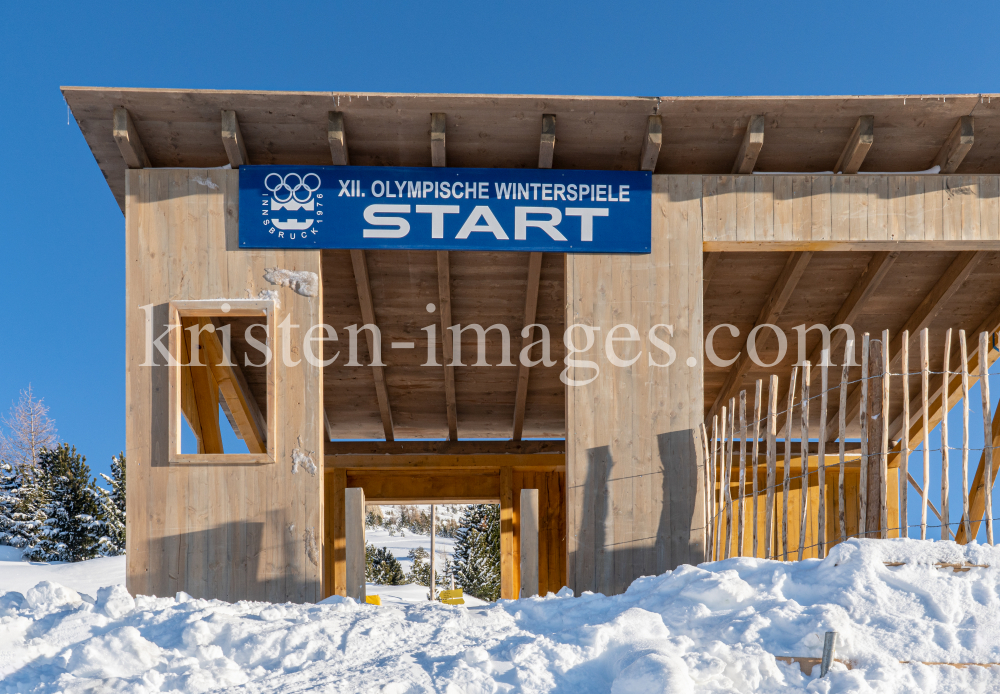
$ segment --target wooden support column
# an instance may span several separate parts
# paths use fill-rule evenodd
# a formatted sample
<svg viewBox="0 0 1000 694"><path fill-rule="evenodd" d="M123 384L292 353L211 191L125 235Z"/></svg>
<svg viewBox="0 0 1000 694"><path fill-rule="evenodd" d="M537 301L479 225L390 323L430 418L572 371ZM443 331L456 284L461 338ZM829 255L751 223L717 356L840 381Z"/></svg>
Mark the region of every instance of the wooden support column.
<svg viewBox="0 0 1000 694"><path fill-rule="evenodd" d="M514 507L513 484L513 467L500 467L500 542L501 564L501 599L517 599L515 584L515 572L517 568L514 562Z"/></svg>
<svg viewBox="0 0 1000 694"><path fill-rule="evenodd" d="M364 489L356 487L346 489L344 505L345 511L346 587L347 596L361 602L365 602L366 592L366 582L365 578L366 566L365 539L365 498Z"/></svg>
<svg viewBox="0 0 1000 694"><path fill-rule="evenodd" d="M519 526L520 584L519 598L535 596L539 594L539 489L521 489L520 493Z"/></svg>
<svg viewBox="0 0 1000 694"><path fill-rule="evenodd" d="M833 169L834 173L857 174L862 163L873 143L873 134L874 116L868 115L859 118L851 134L845 147Z"/></svg>
<svg viewBox="0 0 1000 694"><path fill-rule="evenodd" d="M974 118L970 116L962 116L958 121L937 155L932 165L941 167L940 174L955 173L974 143Z"/></svg>
<svg viewBox="0 0 1000 694"><path fill-rule="evenodd" d="M333 469L326 481L325 491L327 532L326 551L330 553L326 560L328 586L324 591L327 595L347 596L346 537L346 514L345 509L346 469Z"/></svg>
<svg viewBox="0 0 1000 694"><path fill-rule="evenodd" d="M673 337L661 326L656 333L676 350L676 359L667 367L650 366L646 350L632 366L618 367L609 363L603 349L589 352L601 369L569 367L567 399L567 585L578 593L585 590L619 594L638 576L659 574L684 563L696 564L704 558L704 461L697 428L703 419L702 180L700 176L652 176L652 253L629 256L568 254L566 258L566 325L583 324L609 329L623 315L645 337L655 325L672 325ZM570 336L579 346L587 343L582 328ZM638 352L619 347L618 357L627 360ZM666 357L653 349L653 359L662 365Z"/></svg>
<svg viewBox="0 0 1000 694"><path fill-rule="evenodd" d="M743 140L732 169L732 174L752 174L757 159L763 145L765 120L763 115L757 115L750 118Z"/></svg>
<svg viewBox="0 0 1000 694"><path fill-rule="evenodd" d="M248 157L244 139L241 132L236 112L231 110L221 110L221 132L223 142L231 167L235 169L250 163Z"/></svg>

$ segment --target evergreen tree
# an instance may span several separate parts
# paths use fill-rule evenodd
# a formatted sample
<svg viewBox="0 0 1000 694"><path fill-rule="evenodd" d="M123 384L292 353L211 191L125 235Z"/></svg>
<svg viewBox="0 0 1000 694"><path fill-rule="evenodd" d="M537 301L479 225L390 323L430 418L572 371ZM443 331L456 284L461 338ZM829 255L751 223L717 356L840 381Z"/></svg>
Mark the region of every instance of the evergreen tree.
<svg viewBox="0 0 1000 694"><path fill-rule="evenodd" d="M22 549L33 544L37 540L42 524L46 518L43 508L45 497L39 482L38 470L31 467L0 462L0 543Z"/></svg>
<svg viewBox="0 0 1000 694"><path fill-rule="evenodd" d="M111 478L101 472L101 476L110 487L110 491L99 489L101 496L101 509L104 520L96 520L94 524L96 529L101 531L99 553L103 556L115 556L124 554L126 545L126 460L124 454L120 453L118 457L113 457L111 467Z"/></svg>
<svg viewBox="0 0 1000 694"><path fill-rule="evenodd" d="M45 519L40 529L39 537L23 551L26 558L37 561L79 561L97 556L99 541L93 531L96 521L104 521L100 501L100 494L90 475L90 470L83 457L67 444L61 444L54 449L43 449L39 455L39 467L45 501L42 505Z"/></svg>
<svg viewBox="0 0 1000 694"><path fill-rule="evenodd" d="M401 565L388 548L383 547L374 550L372 557L371 569L366 576L366 581L380 585L402 585L407 581Z"/></svg>
<svg viewBox="0 0 1000 694"><path fill-rule="evenodd" d="M456 535L457 539L452 567L456 583L461 586L464 592L487 601L496 601L500 594L500 528L499 505L491 504L469 505L463 513Z"/></svg>
<svg viewBox="0 0 1000 694"><path fill-rule="evenodd" d="M411 584L416 584L426 586L430 586L430 566L427 560L428 556L428 552L422 547L409 550L408 557L411 561L411 568L407 576L407 582Z"/></svg>

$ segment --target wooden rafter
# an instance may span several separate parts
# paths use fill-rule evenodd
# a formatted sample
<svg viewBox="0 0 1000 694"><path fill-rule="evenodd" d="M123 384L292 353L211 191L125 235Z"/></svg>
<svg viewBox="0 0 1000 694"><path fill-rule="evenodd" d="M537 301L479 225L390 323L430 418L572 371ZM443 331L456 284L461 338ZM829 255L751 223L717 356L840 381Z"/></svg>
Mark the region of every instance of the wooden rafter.
<svg viewBox="0 0 1000 694"><path fill-rule="evenodd" d="M753 173L755 163L763 145L765 119L763 115L756 115L750 117L743 140L732 169L732 174L749 174Z"/></svg>
<svg viewBox="0 0 1000 694"><path fill-rule="evenodd" d="M232 110L221 110L221 133L223 142L231 168L237 168L250 163L248 157L244 139L241 132L236 112Z"/></svg>
<svg viewBox="0 0 1000 694"><path fill-rule="evenodd" d="M113 136L125 161L128 168L135 169L150 168L151 164L139 137L130 113L125 107L114 108L113 119Z"/></svg>
<svg viewBox="0 0 1000 694"><path fill-rule="evenodd" d="M540 142L538 168L552 168L555 142L556 115L546 114L542 116L542 126Z"/></svg>
<svg viewBox="0 0 1000 694"><path fill-rule="evenodd" d="M707 294L710 283L717 269L719 261L721 260L722 252L706 252L703 256L703 294Z"/></svg>
<svg viewBox="0 0 1000 694"><path fill-rule="evenodd" d="M967 251L960 253L896 334L908 331L911 338L927 327L943 306L958 290L978 263L988 253ZM857 384L848 397L846 415L848 422L854 421L859 413L861 397L861 384ZM891 345L889 372L898 372L901 362L901 344L895 339ZM838 420L831 418L828 424L828 442L834 439L838 430L833 424Z"/></svg>
<svg viewBox="0 0 1000 694"><path fill-rule="evenodd" d="M446 114L442 113L431 113L431 144L432 166L446 166Z"/></svg>
<svg viewBox="0 0 1000 694"><path fill-rule="evenodd" d="M330 149L332 162L335 165L349 165L349 158L346 140L346 134L344 123L343 113L332 111L328 113L328 144Z"/></svg>
<svg viewBox="0 0 1000 694"><path fill-rule="evenodd" d="M542 252L531 252L529 256L529 260L524 315L524 327L535 323L542 261ZM513 441L518 441L522 438L530 369L531 368L519 362L512 436ZM533 327L526 336L522 337L522 350L528 347L533 339L534 332Z"/></svg>
<svg viewBox="0 0 1000 694"><path fill-rule="evenodd" d="M970 116L961 116L935 158L933 165L940 166L940 174L955 173L974 143L974 118Z"/></svg>
<svg viewBox="0 0 1000 694"><path fill-rule="evenodd" d="M645 171L654 171L662 144L662 120L660 115L650 115L647 120L647 126L642 143L639 169Z"/></svg>
<svg viewBox="0 0 1000 694"><path fill-rule="evenodd" d="M240 366L232 361L230 355L225 355L217 330L214 332L202 331L201 339L205 363L211 370L232 417L237 435L245 442L250 453L267 453L267 431L266 418L260 409L247 383ZM197 320L200 327L207 327L212 321L207 318L202 318Z"/></svg>
<svg viewBox="0 0 1000 694"><path fill-rule="evenodd" d="M340 454L326 455L324 459L327 470L338 468L400 470L438 469L497 470L501 467L511 466L519 470L546 471L563 471L565 467L565 453L534 453L528 454L490 453L443 454L435 453L425 454L409 453L397 455L373 454Z"/></svg>
<svg viewBox="0 0 1000 694"><path fill-rule="evenodd" d="M457 404L455 387L453 359L453 346L452 337L448 329L452 324L450 288L450 264L448 251L437 251L439 303L442 331L442 344L443 364L445 379L446 414L450 441L457 441Z"/></svg>
<svg viewBox="0 0 1000 694"><path fill-rule="evenodd" d="M365 324L377 325L375 318L365 251L358 249L352 249L351 254L352 264L356 281L362 317ZM383 366L372 364L372 369L378 403L386 441L394 441L394 430L386 380ZM370 330L364 331L367 341L369 354L373 360L375 351L374 338Z"/></svg>
<svg viewBox="0 0 1000 694"><path fill-rule="evenodd" d="M440 441L429 440L384 442L374 441L334 441L325 447L326 455L494 455L501 454L524 455L540 453L564 453L566 449L565 441L561 439L515 441L492 440Z"/></svg>
<svg viewBox="0 0 1000 694"><path fill-rule="evenodd" d="M783 269L760 311L754 327L769 323L775 323L791 297L798 282L804 273L813 253L808 251L798 251L791 253ZM737 393L743 377L750 368L751 362L748 352L744 350L732 366L716 399L705 420L710 422L721 406Z"/></svg>
<svg viewBox="0 0 1000 694"><path fill-rule="evenodd" d="M873 143L873 135L874 115L860 116L854 127L845 147L833 169L834 173L857 174L867 154Z"/></svg>
<svg viewBox="0 0 1000 694"><path fill-rule="evenodd" d="M204 356L206 352L204 338L206 334L202 333L199 338L197 352L193 348L191 333L188 329L196 326L200 328L199 319L186 319L182 321L184 345L184 355L189 358L186 368L190 376L191 391L190 396L196 410L199 431L195 431L192 417L188 421L199 443L198 454L220 454L224 453L219 422L219 385ZM182 404L185 399L182 394Z"/></svg>

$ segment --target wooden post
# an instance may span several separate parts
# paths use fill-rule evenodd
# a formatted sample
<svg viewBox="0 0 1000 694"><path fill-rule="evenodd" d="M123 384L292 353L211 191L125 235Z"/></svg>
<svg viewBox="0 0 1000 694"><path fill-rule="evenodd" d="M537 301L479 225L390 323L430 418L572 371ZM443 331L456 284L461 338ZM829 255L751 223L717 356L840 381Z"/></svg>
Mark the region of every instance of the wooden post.
<svg viewBox="0 0 1000 694"><path fill-rule="evenodd" d="M867 332L863 336L862 353L861 396L859 414L861 445L860 473L858 489L859 493L859 515L858 536L867 538L867 499L868 473L870 449L870 425L868 416L869 408L869 362L871 343L870 336Z"/></svg>
<svg viewBox="0 0 1000 694"><path fill-rule="evenodd" d="M979 362L984 432L983 463L984 461L985 510L987 541L989 545L994 545L992 515L993 455L992 442L993 444L991 406L989 380L988 354L989 348L989 335L985 332L981 332L979 336ZM971 535L966 538L971 541Z"/></svg>
<svg viewBox="0 0 1000 694"><path fill-rule="evenodd" d="M788 394L788 402L786 412L785 443L782 490L783 494L782 527L782 551L783 561L788 561L788 499L790 491L791 438L795 389L798 370L798 366L792 366Z"/></svg>
<svg viewBox="0 0 1000 694"><path fill-rule="evenodd" d="M776 474L776 439L777 427L776 416L778 389L778 376L771 374L769 381L768 405L767 444L767 468L765 514L765 559L771 559L774 554L774 532L773 515Z"/></svg>
<svg viewBox="0 0 1000 694"><path fill-rule="evenodd" d="M848 340L845 348L841 382L839 392L840 399L838 416L839 420L839 461L838 500L839 522L840 542L846 541L847 537L846 524L845 460L846 429L847 389L849 379L849 366L854 354L854 340Z"/></svg>
<svg viewBox="0 0 1000 694"><path fill-rule="evenodd" d="M330 496L332 500L332 541L331 545L332 557L332 585L328 591L332 595L347 596L346 543L346 515L345 511L346 469L333 469Z"/></svg>
<svg viewBox="0 0 1000 694"><path fill-rule="evenodd" d="M705 470L703 478L704 480L704 489L703 491L705 500L703 517L706 537L710 541L706 543L703 561L709 561L711 530L711 506L709 502L711 491L711 486L710 479L711 475L709 470L711 457L710 444L708 437L707 428L703 421L699 425L699 433L702 445Z"/></svg>
<svg viewBox="0 0 1000 694"><path fill-rule="evenodd" d="M962 501L963 505L962 522L967 543L972 541L971 532L969 498L969 383L967 341L964 329L959 331L961 370L961 381L963 404L962 412L963 418L962 455ZM984 444L984 451L985 446L989 439L985 439Z"/></svg>
<svg viewBox="0 0 1000 694"><path fill-rule="evenodd" d="M884 382L887 377L885 367L886 345L883 340L870 340L869 351L869 381L867 409L868 437L869 454L866 466L867 470L866 489L867 498L865 537L880 537L884 528L882 523L883 513L883 468L883 457L887 454L883 444L887 426L883 410L884 402Z"/></svg>
<svg viewBox="0 0 1000 694"><path fill-rule="evenodd" d="M358 486L345 489L346 549L347 597L351 597L359 602L364 602L366 597L366 579L365 574L366 564L365 541L365 501L364 490Z"/></svg>
<svg viewBox="0 0 1000 694"><path fill-rule="evenodd" d="M745 510L746 466L747 435L746 402L746 391L741 389L739 397L740 408L739 413L741 434L740 441L739 480L738 495L738 512L737 557L743 556L745 532Z"/></svg>
<svg viewBox="0 0 1000 694"><path fill-rule="evenodd" d="M726 463L724 481L726 512L726 535L724 557L726 559L730 558L733 541L733 527L732 504L731 485L735 438L735 398L731 398L729 403L728 422L727 430L728 446L725 463Z"/></svg>
<svg viewBox="0 0 1000 694"><path fill-rule="evenodd" d="M430 547L429 570L429 600L433 602L436 598L435 566L436 558L436 545L435 541L436 529L436 506L431 503L430 526Z"/></svg>
<svg viewBox="0 0 1000 694"><path fill-rule="evenodd" d="M753 499L752 510L753 528L752 555L757 558L759 549L758 544L758 461L761 417L762 397L762 379L757 379L755 386L753 442L752 455L753 466L752 473L752 489Z"/></svg>
<svg viewBox="0 0 1000 694"><path fill-rule="evenodd" d="M717 452L719 439L718 424L718 415L713 416L711 451L709 478L710 495L706 497L706 504L710 510L710 524L708 530L709 559L713 561L717 558L716 540L718 532L717 528L718 518L718 499L716 489L718 476L717 469L718 456Z"/></svg>
<svg viewBox="0 0 1000 694"><path fill-rule="evenodd" d="M537 489L521 489L520 496L520 598L531 597L539 594L539 522L538 518L539 506L539 493Z"/></svg>
<svg viewBox="0 0 1000 694"><path fill-rule="evenodd" d="M941 497L941 540L950 540L951 536L949 524L950 517L949 504L949 460L948 437L948 414L950 410L948 385L951 377L950 368L950 357L952 329L948 328L945 335L944 353L942 370L944 386L941 393L943 415L941 421L941 464L942 468L941 479L942 490ZM925 480L925 487L929 486Z"/></svg>
<svg viewBox="0 0 1000 694"><path fill-rule="evenodd" d="M821 380L820 413L818 440L818 499L817 526L818 558L826 558L826 515L825 502L826 498L825 483L825 454L828 399L828 369L830 361L829 350L823 350L821 354Z"/></svg>
<svg viewBox="0 0 1000 694"><path fill-rule="evenodd" d="M804 361L802 369L802 390L800 406L800 429L801 433L800 458L800 514L798 560L801 561L804 557L804 553L808 520L808 485L809 472L808 468L809 448L809 412L811 365L809 361Z"/></svg>
<svg viewBox="0 0 1000 694"><path fill-rule="evenodd" d="M500 542L501 564L501 599L516 599L514 588L514 575L513 516L513 467L500 467Z"/></svg>
<svg viewBox="0 0 1000 694"><path fill-rule="evenodd" d="M929 446L929 338L928 328L924 328L920 333L921 367L921 406L922 428L922 459L923 489L921 495L921 540L927 540L927 515L930 467Z"/></svg>
<svg viewBox="0 0 1000 694"><path fill-rule="evenodd" d="M882 334L882 360L881 367L882 381L880 411L881 422L882 426L879 451L879 501L880 535L881 539L887 539L889 527L888 514L888 459L889 443L890 387L891 380L890 367L889 331L885 329ZM903 484L907 484L904 479Z"/></svg>
<svg viewBox="0 0 1000 694"><path fill-rule="evenodd" d="M909 446L910 416L909 361L909 330L903 330L901 338L902 342L901 349L902 371L903 375L902 382L904 432L901 441L901 460L899 480L899 489L900 521L901 537L908 538L908 527L907 494L909 484L908 459L910 452Z"/></svg>

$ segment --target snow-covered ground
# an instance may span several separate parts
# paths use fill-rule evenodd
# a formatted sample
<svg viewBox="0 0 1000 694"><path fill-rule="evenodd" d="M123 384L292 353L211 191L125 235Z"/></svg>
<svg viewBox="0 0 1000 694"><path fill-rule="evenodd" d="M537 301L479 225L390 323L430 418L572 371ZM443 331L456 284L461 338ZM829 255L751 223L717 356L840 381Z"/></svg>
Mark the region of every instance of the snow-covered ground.
<svg viewBox="0 0 1000 694"><path fill-rule="evenodd" d="M50 581L58 583L79 592L94 596L100 587L125 583L126 573L124 556L102 558L76 563L30 563L21 560L21 550L0 544L0 593L11 591L24 594L41 581Z"/></svg>
<svg viewBox="0 0 1000 694"><path fill-rule="evenodd" d="M623 596L555 595L470 608L421 603L370 606L335 597L318 606L194 600L180 593L176 598L131 597L120 587L103 589L91 598L51 583L0 595L0 692L305 692L515 692L630 693L716 691L739 692L1000 692L1000 666L961 668L899 663L903 660L964 663L1000 663L1000 549L911 540L850 541L835 548L828 559L786 563L743 558L679 569L636 581ZM825 631L840 633L836 657L852 662L853 670L838 663L823 680L775 660L774 655L819 656ZM990 565L958 574L932 566L938 560Z"/></svg>

